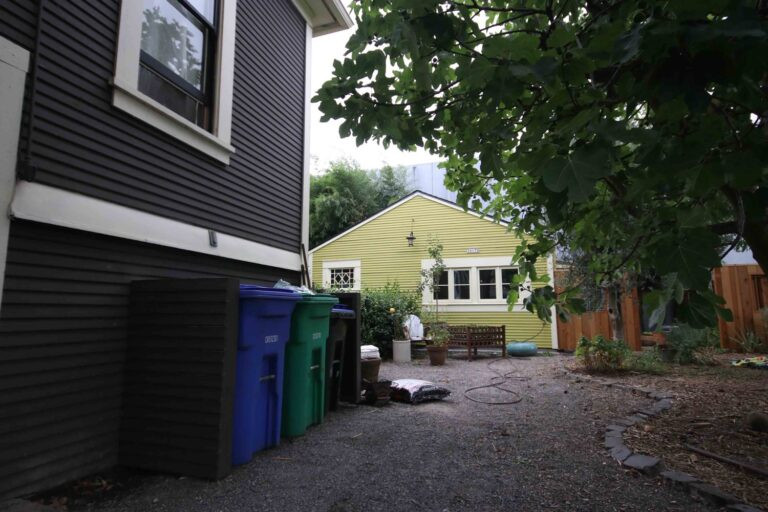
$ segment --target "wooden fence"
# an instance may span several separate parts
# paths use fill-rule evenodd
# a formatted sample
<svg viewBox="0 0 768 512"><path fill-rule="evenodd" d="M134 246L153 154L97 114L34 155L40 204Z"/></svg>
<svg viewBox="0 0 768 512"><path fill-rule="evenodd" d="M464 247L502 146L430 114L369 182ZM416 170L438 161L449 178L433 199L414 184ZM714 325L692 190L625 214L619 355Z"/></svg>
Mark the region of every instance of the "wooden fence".
<svg viewBox="0 0 768 512"><path fill-rule="evenodd" d="M759 265L729 265L714 269L713 274L714 291L725 299L726 305L731 311L733 315L733 322L719 321L721 347L728 349L735 350L740 348L737 339L747 333L752 332L765 339L766 329L764 318L760 310L768 306L768 280Z"/></svg>
<svg viewBox="0 0 768 512"><path fill-rule="evenodd" d="M768 280L759 265L727 265L713 270L713 285L715 293L723 297L734 318L733 322L719 321L721 347L731 350L739 350L737 338L753 331L761 339L768 340L768 326L762 308L768 307ZM581 336L592 337L599 335L609 337L613 336L609 311L597 311L573 316L567 322L559 321L557 325L558 337L558 347L563 350L574 350ZM624 339L633 350L641 350L644 341L648 343L663 343L663 336L643 335L640 316L641 306L637 290L633 289L630 293L625 293L620 301L624 327ZM562 270L557 270L556 279L562 276Z"/></svg>
<svg viewBox="0 0 768 512"><path fill-rule="evenodd" d="M589 338L599 335L611 339L613 334L609 310L602 310L585 313L581 315L572 315L568 322L557 321L558 348L562 350L573 351L582 336ZM637 289L632 289L631 291L623 294L619 302L624 328L623 338L632 350L640 350L642 346L641 333L640 302Z"/></svg>

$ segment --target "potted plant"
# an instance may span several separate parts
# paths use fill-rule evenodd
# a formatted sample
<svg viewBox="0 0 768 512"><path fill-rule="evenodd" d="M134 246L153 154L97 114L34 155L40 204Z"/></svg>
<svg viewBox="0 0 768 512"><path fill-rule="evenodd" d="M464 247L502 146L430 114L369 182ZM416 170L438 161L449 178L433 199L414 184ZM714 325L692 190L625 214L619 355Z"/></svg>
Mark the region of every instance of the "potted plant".
<svg viewBox="0 0 768 512"><path fill-rule="evenodd" d="M429 243L427 251L432 263L430 267L421 271L422 279L420 287L421 291L428 288L435 302L434 313L434 320L430 322L430 331L431 335L427 340L432 342L427 344L427 351L432 365L444 365L447 352L447 346L450 336L449 332L446 325L439 322L439 299L436 293L439 289L440 279L445 269L445 264L442 256L443 244L436 238L430 237Z"/></svg>
<svg viewBox="0 0 768 512"><path fill-rule="evenodd" d="M444 365L446 360L447 350L448 349L447 345L450 338L450 333L446 325L436 322L431 324L429 342L426 347L430 362L431 365L435 366Z"/></svg>

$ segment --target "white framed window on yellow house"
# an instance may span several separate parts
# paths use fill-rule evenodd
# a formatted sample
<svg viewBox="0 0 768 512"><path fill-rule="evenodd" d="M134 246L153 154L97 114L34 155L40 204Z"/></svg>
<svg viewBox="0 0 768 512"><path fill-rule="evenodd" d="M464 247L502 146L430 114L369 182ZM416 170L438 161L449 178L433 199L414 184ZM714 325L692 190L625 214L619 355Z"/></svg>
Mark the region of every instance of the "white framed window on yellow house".
<svg viewBox="0 0 768 512"><path fill-rule="evenodd" d="M360 260L337 260L333 261L323 261L323 287L329 289L335 289L357 291L361 290L361 264Z"/></svg>
<svg viewBox="0 0 768 512"><path fill-rule="evenodd" d="M477 268L478 284L478 296L480 301L495 301L502 300L506 302L509 292L512 286L512 280L520 271L514 267L494 267L492 268Z"/></svg>
<svg viewBox="0 0 768 512"><path fill-rule="evenodd" d="M433 298L439 300L457 301L458 302L471 300L471 269L449 269L442 272L433 292Z"/></svg>
<svg viewBox="0 0 768 512"><path fill-rule="evenodd" d="M424 292L423 303L427 305L438 299L440 304L447 306L455 305L478 306L490 306L504 308L515 276L520 272L517 268L509 264L511 261L511 257L448 258L444 260L446 269L442 274L436 288L430 297L428 290ZM521 290L516 304L521 305L525 297L528 293L525 284ZM432 260L422 260L422 269L428 269L432 264Z"/></svg>
<svg viewBox="0 0 768 512"><path fill-rule="evenodd" d="M228 163L234 149L231 145L232 104L234 72L235 35L237 0L126 0L121 3L120 21L114 79L113 105L167 133L224 163Z"/></svg>

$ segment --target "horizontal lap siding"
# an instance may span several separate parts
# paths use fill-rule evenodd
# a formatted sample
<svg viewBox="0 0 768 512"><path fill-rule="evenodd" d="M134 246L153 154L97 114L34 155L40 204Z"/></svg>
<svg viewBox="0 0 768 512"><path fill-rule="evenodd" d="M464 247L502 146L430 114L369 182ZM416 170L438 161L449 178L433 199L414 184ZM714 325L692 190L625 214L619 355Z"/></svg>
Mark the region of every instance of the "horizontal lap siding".
<svg viewBox="0 0 768 512"><path fill-rule="evenodd" d="M437 237L443 245L443 258L454 258L504 256L512 256L520 240L503 226L423 197L415 197L313 253L312 280L319 285L322 281L323 261L336 260L361 260L361 279L363 288L375 288L383 286L388 282L398 282L402 287L416 289L420 282L421 260L429 258L427 251L430 237ZM412 228L416 239L413 247L408 247L406 237ZM541 274L546 273L546 260L540 260L536 268ZM479 248L479 254L466 254L469 247Z"/></svg>
<svg viewBox="0 0 768 512"><path fill-rule="evenodd" d="M313 253L312 258L312 279L317 285L322 282L323 262L337 260L361 260L362 289L375 289L396 282L406 289L416 290L421 280L421 260L429 258L427 251L430 237L437 237L444 246L443 258L454 258L509 256L510 260L520 242L517 236L504 226L423 197L415 197ZM506 325L507 340L532 340L542 347L551 347L551 325L542 326L542 322L533 314L526 312L452 312L440 313L440 318L452 324ZM547 273L546 259L539 259L536 268L540 276ZM416 239L413 247L408 247L406 237L412 228ZM466 253L470 247L479 249L477 254Z"/></svg>
<svg viewBox="0 0 768 512"><path fill-rule="evenodd" d="M303 162L305 23L289 1L251 3L240 2L237 21L232 143L236 150L228 167L121 111L111 105L116 36L119 19L119 0L90 0L72 1L48 0L42 25L33 140L33 162L37 169L34 181L92 196L151 213L296 252L300 241Z"/></svg>
<svg viewBox="0 0 768 512"><path fill-rule="evenodd" d="M471 325L506 326L506 341L520 341L533 342L542 348L552 348L551 341L551 324L544 323L534 314L526 312L444 312L439 314L440 320L452 325Z"/></svg>
<svg viewBox="0 0 768 512"><path fill-rule="evenodd" d="M0 313L0 499L37 491L116 464L121 391L127 335L130 282L135 280L204 277L232 277L259 284L271 284L282 278L296 283L298 274L241 262L24 221L12 221L2 309ZM189 358L205 359L205 342L220 335L219 316L191 305L189 314L200 323L212 324L185 331L195 348ZM203 373L214 370L200 367Z"/></svg>
<svg viewBox="0 0 768 512"><path fill-rule="evenodd" d="M34 42L37 10L37 2L33 0L2 0L0 3L0 36L4 37L18 45L29 50L34 46Z"/></svg>

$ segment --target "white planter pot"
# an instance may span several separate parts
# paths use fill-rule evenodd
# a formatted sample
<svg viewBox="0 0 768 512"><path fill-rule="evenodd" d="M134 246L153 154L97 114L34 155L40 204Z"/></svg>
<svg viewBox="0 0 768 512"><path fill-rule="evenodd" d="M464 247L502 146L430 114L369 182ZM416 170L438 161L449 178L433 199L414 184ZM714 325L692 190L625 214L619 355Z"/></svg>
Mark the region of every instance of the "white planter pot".
<svg viewBox="0 0 768 512"><path fill-rule="evenodd" d="M393 358L394 362L399 363L406 363L411 361L411 344L410 340L393 340Z"/></svg>

